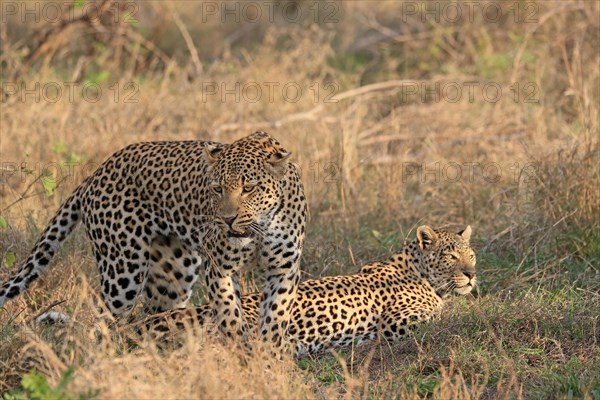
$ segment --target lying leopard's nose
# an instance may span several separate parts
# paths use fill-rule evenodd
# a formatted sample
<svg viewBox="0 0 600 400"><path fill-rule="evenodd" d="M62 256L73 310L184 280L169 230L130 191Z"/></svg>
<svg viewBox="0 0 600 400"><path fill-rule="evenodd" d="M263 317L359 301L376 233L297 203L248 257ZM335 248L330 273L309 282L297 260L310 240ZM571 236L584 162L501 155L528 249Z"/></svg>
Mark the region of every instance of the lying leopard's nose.
<svg viewBox="0 0 600 400"><path fill-rule="evenodd" d="M475 271L463 271L463 273L467 278L472 279L476 275Z"/></svg>

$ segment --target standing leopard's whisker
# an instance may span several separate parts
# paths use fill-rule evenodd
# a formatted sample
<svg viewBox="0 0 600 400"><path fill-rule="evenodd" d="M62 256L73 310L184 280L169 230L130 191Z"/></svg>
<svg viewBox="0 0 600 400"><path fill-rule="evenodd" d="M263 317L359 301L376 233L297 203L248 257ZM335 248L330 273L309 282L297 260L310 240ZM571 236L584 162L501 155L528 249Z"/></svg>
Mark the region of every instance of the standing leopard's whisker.
<svg viewBox="0 0 600 400"><path fill-rule="evenodd" d="M268 233L259 225L255 222L253 222L249 225L249 229L260 237L264 239L268 238Z"/></svg>
<svg viewBox="0 0 600 400"><path fill-rule="evenodd" d="M207 232L204 230L208 227L213 228L211 227L216 226L216 221L212 220L208 221L207 221L201 224L197 227L192 230L191 233L194 234L201 232Z"/></svg>

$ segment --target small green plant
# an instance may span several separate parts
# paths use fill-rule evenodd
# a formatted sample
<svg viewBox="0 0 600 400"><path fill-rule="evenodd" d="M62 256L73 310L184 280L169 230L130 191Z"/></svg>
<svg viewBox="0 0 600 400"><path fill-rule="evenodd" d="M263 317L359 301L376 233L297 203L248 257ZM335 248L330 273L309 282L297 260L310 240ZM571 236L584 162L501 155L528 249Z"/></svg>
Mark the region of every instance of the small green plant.
<svg viewBox="0 0 600 400"><path fill-rule="evenodd" d="M57 186L57 182L55 178L48 172L45 172L43 176L40 177L40 181L44 189L46 196L49 197L53 194Z"/></svg>
<svg viewBox="0 0 600 400"><path fill-rule="evenodd" d="M5 267L8 269L12 268L14 265L16 260L16 256L14 252L12 251L7 251L4 256L3 262Z"/></svg>
<svg viewBox="0 0 600 400"><path fill-rule="evenodd" d="M21 380L22 389L18 389L14 391L3 394L3 400L43 400L76 399L89 399L97 397L97 392L89 388L88 393L73 397L67 393L66 388L73 376L73 368L69 368L62 376L60 381L56 387L51 387L44 375L35 370L30 371L23 376Z"/></svg>
<svg viewBox="0 0 600 400"><path fill-rule="evenodd" d="M324 384L328 384L336 382L344 382L344 376L340 364L340 362L336 357L328 356L320 359L306 358L299 360L298 363L299 368L315 375L318 380ZM339 353L342 358L344 353Z"/></svg>
<svg viewBox="0 0 600 400"><path fill-rule="evenodd" d="M11 268L14 264L16 260L16 254L12 251L6 251L3 258L3 263L6 268ZM6 220L3 216L0 215L0 230L3 230L8 228L8 224Z"/></svg>

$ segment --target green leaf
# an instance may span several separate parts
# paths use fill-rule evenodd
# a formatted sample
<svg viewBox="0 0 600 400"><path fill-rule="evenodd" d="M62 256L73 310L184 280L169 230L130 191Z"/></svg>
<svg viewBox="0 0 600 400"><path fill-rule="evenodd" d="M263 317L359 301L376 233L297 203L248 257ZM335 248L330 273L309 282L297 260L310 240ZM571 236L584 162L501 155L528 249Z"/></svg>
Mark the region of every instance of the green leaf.
<svg viewBox="0 0 600 400"><path fill-rule="evenodd" d="M101 83L105 82L108 78L109 76L109 72L105 70L102 70L96 77L96 83L100 84Z"/></svg>
<svg viewBox="0 0 600 400"><path fill-rule="evenodd" d="M74 5L75 5L75 9L79 9L82 8L85 2L85 0L75 0Z"/></svg>
<svg viewBox="0 0 600 400"><path fill-rule="evenodd" d="M305 358L306 359L301 359L298 361L298 365L300 369L305 370L309 369L310 365L310 360Z"/></svg>
<svg viewBox="0 0 600 400"><path fill-rule="evenodd" d="M0 229L5 229L9 226L8 225L4 217L0 215Z"/></svg>
<svg viewBox="0 0 600 400"><path fill-rule="evenodd" d="M40 178L42 185L43 186L47 196L51 196L56 188L57 184L56 180L51 176L44 176Z"/></svg>
<svg viewBox="0 0 600 400"><path fill-rule="evenodd" d="M66 163L74 164L75 163L83 163L85 160L86 159L84 155L79 154L71 152L67 156L65 162L63 162L63 166Z"/></svg>
<svg viewBox="0 0 600 400"><path fill-rule="evenodd" d="M25 394L18 392L14 392L12 393L4 393L3 395L3 399L6 400L29 400L29 399Z"/></svg>
<svg viewBox="0 0 600 400"><path fill-rule="evenodd" d="M31 371L23 376L21 383L23 388L27 390L30 394L32 398L37 399L41 399L46 398L50 391L50 388L45 376L36 371Z"/></svg>
<svg viewBox="0 0 600 400"><path fill-rule="evenodd" d="M7 268L11 268L13 267L16 260L16 255L14 252L10 251L8 251L5 256L4 259L4 264L6 267Z"/></svg>
<svg viewBox="0 0 600 400"><path fill-rule="evenodd" d="M105 70L104 70L97 73L90 72L87 77L86 82L86 84L92 84L99 85L103 83L107 80L109 76L109 72Z"/></svg>
<svg viewBox="0 0 600 400"><path fill-rule="evenodd" d="M58 155L59 155L63 154L67 152L67 147L65 143L61 141L55 144L51 147L52 152Z"/></svg>
<svg viewBox="0 0 600 400"><path fill-rule="evenodd" d="M73 377L73 367L64 372L60 382L56 387L51 387L46 377L34 369L24 375L21 379L21 388L4 394L1 399L8 400L44 400L48 399L59 400L66 400L75 399L75 397L69 396L66 392L66 387ZM98 394L97 390L88 389L87 394L78 396L79 399L89 399L96 398Z"/></svg>

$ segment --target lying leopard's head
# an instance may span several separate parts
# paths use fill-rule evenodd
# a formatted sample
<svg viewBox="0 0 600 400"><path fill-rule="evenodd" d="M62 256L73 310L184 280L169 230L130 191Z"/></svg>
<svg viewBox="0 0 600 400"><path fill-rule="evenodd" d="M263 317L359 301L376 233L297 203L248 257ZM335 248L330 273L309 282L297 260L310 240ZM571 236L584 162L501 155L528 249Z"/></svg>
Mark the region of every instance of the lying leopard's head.
<svg viewBox="0 0 600 400"><path fill-rule="evenodd" d="M433 229L428 226L424 225L417 228L417 240L421 253L421 270L441 298L445 297L453 292L464 295L470 292L476 284L476 273L475 269L476 259L475 253L470 246L471 227L467 226L464 230L456 233Z"/></svg>

